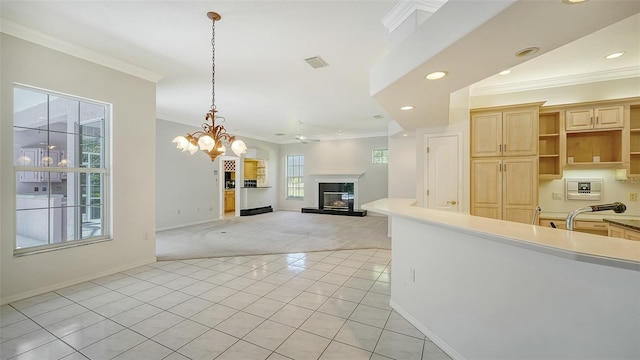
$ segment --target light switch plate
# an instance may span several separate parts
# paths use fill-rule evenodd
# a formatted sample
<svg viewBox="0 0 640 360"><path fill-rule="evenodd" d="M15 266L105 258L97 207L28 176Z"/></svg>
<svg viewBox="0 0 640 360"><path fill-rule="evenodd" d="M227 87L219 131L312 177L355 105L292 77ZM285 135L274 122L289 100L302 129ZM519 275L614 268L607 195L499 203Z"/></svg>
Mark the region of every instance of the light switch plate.
<svg viewBox="0 0 640 360"><path fill-rule="evenodd" d="M562 193L560 192L553 192L552 196L553 200L562 200Z"/></svg>

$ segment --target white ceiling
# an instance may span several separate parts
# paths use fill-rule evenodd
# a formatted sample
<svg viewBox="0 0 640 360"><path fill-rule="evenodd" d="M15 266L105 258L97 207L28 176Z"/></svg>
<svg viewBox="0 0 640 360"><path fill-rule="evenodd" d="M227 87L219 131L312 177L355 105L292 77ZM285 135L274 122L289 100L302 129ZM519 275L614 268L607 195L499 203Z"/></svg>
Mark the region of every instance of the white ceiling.
<svg viewBox="0 0 640 360"><path fill-rule="evenodd" d="M87 50L106 55L114 62L122 61L147 70L150 78L158 74L157 97L157 114L159 118L199 127L211 102L211 22L206 16L207 11L217 11L223 18L216 25L216 104L220 115L226 118L225 126L230 133L279 143L293 141L301 121L304 135L322 139L385 135L388 123L395 115L395 105L382 95L371 97L371 68L402 48L403 43L393 47L382 21L395 7L399 1L219 1L215 2L191 1L1 1L2 32L9 28L29 29ZM474 90L483 93L515 84L521 87L541 79L560 78L573 82L591 72L616 76L624 69L631 74L640 67L639 43L640 18L636 16L557 50L546 48L538 58L519 65L509 59L514 71L508 76L489 78L475 85ZM439 23L435 38L447 38L457 24L485 21L464 6L477 6L480 1L451 0L442 8L456 9L436 13L421 25L420 30ZM490 66L468 62L466 66L475 82L497 72ZM499 48L504 33L487 31L484 39L474 39L495 50ZM330 64L327 68L313 69L303 59L320 55ZM457 42L451 38L451 43L445 46L437 42L420 44L442 55ZM627 55L614 61L602 61L602 56L612 50L627 50ZM410 88L398 89L396 80L384 88L396 98L404 96ZM559 28L564 29L586 21L584 17L567 17ZM420 118L400 123L409 127L429 124ZM532 2L536 0L503 0L507 4ZM492 29L499 29L500 16L495 16ZM616 16L601 16L615 22ZM587 4L612 0L590 0ZM627 17L639 12L627 10ZM554 47L562 45L564 41L556 41ZM443 95L451 91L443 86Z"/></svg>

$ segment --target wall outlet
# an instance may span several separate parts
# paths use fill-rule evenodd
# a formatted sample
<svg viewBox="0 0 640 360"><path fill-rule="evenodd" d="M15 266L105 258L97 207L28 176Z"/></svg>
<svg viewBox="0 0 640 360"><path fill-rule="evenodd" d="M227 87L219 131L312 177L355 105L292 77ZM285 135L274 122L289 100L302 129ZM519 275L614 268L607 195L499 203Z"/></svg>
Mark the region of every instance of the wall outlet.
<svg viewBox="0 0 640 360"><path fill-rule="evenodd" d="M638 199L638 193L630 193L629 196L629 201L637 201Z"/></svg>
<svg viewBox="0 0 640 360"><path fill-rule="evenodd" d="M552 195L552 199L555 200L562 200L562 193L560 192L553 192Z"/></svg>

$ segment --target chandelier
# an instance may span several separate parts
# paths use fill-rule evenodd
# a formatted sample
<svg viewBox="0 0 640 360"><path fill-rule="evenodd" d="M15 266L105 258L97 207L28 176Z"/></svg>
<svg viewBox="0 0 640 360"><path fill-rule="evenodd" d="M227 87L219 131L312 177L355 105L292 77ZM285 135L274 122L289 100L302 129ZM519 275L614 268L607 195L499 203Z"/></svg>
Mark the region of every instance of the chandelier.
<svg viewBox="0 0 640 360"><path fill-rule="evenodd" d="M215 22L222 18L217 12L207 12L208 18L212 20L212 38L211 42L212 48L212 102L210 110L205 115L205 123L201 124L202 130L183 136L178 136L174 138L172 142L177 144L177 148L183 151L189 151L192 155L199 149L207 153L213 162L219 155L224 155L226 151L225 143L230 146L233 152L238 156L246 152L247 148L244 142L227 133L225 128L221 125L216 125L215 121L225 122L225 118L216 115L217 111L215 103Z"/></svg>

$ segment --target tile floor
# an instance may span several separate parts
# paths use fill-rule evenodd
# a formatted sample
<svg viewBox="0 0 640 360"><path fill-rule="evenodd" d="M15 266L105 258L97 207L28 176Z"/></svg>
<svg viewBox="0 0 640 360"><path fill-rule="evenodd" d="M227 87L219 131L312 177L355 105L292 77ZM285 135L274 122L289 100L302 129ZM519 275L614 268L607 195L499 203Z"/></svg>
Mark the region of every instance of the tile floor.
<svg viewBox="0 0 640 360"><path fill-rule="evenodd" d="M0 313L0 359L165 359L169 360L188 359L335 359L346 360L369 359L396 359L441 360L450 358L389 306L390 280L390 250L367 249L290 254L201 259L159 262L2 306Z"/></svg>

